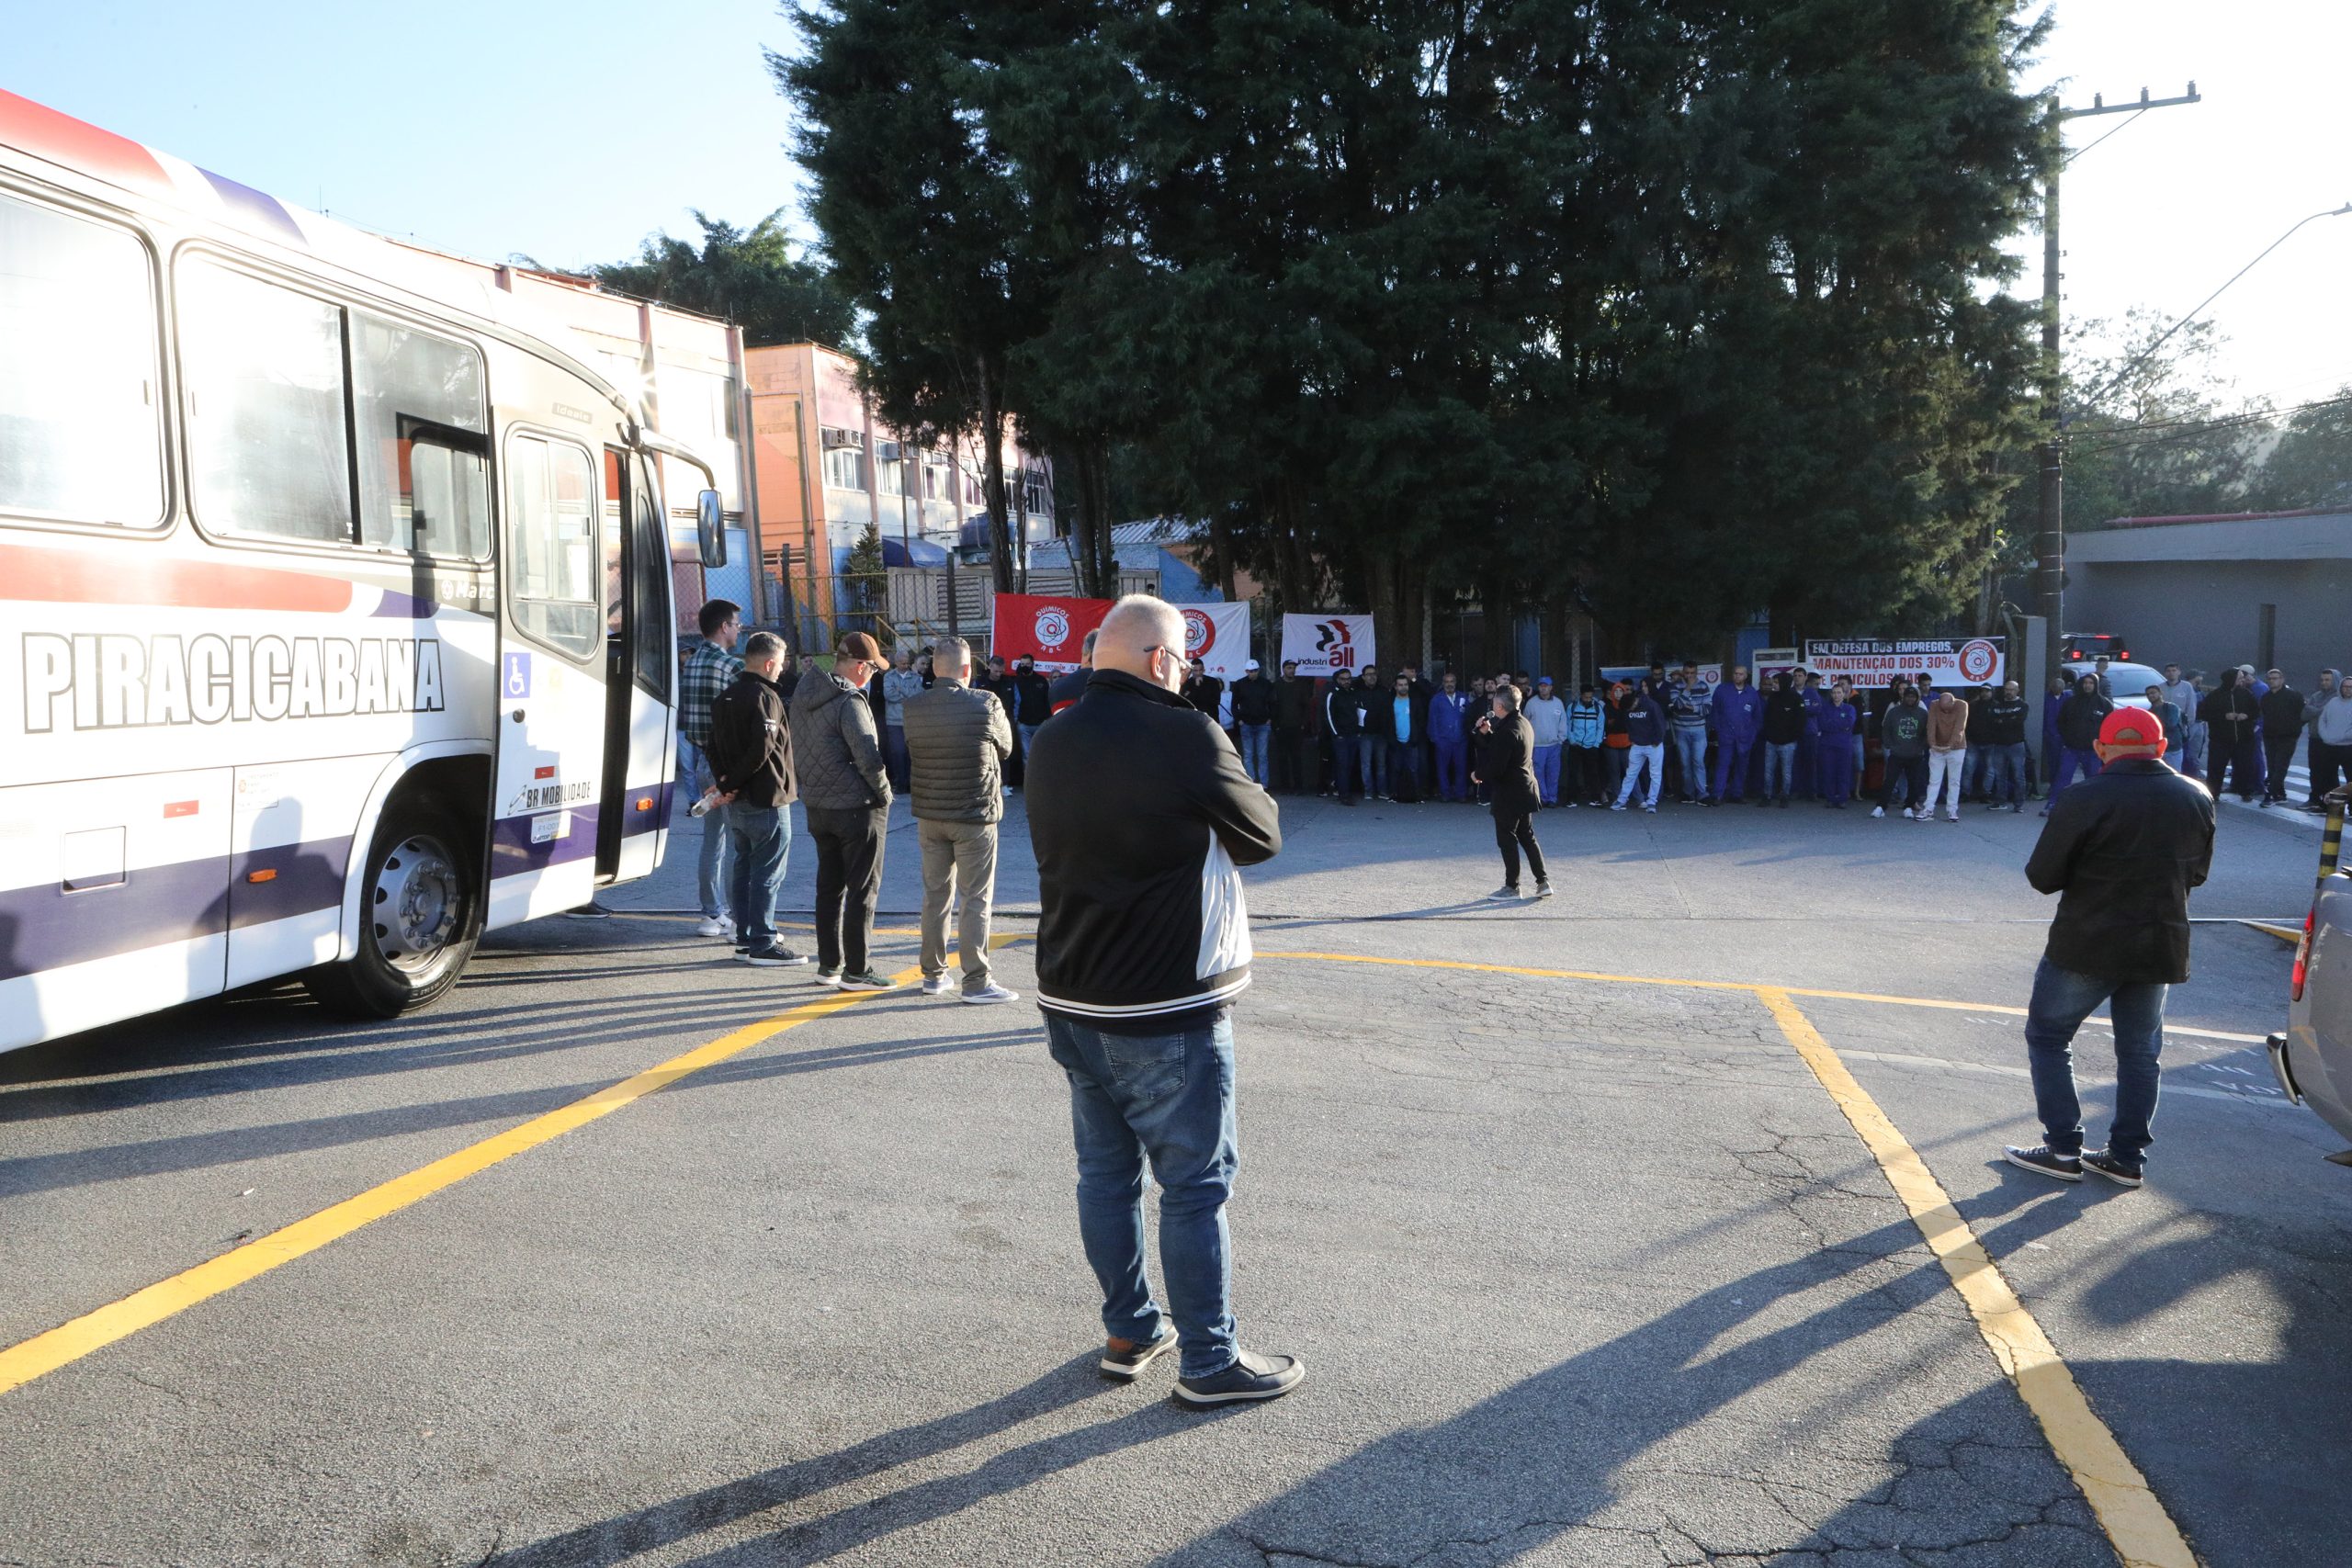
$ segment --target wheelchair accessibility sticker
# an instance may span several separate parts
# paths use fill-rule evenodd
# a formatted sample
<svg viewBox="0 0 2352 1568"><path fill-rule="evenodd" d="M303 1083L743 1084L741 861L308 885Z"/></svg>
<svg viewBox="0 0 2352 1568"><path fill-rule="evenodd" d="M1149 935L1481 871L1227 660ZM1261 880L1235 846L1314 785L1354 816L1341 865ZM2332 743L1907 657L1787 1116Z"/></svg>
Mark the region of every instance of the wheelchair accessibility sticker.
<svg viewBox="0 0 2352 1568"><path fill-rule="evenodd" d="M506 699L526 698L531 694L532 678L531 655L527 652L510 651L503 655L502 690Z"/></svg>

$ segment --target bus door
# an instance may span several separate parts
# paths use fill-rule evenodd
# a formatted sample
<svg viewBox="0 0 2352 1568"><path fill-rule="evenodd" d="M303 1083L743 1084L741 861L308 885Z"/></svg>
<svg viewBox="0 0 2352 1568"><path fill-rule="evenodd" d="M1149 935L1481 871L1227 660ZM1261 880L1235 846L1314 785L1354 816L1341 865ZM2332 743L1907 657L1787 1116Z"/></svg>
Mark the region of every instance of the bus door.
<svg viewBox="0 0 2352 1568"><path fill-rule="evenodd" d="M507 518L500 558L501 610L489 924L498 925L574 908L590 902L595 889L606 728L605 532L608 528L596 465L589 448L563 436L517 429L506 442Z"/></svg>
<svg viewBox="0 0 2352 1568"><path fill-rule="evenodd" d="M596 860L599 877L624 881L647 875L661 863L672 804L674 767L672 714L677 660L670 552L650 462L643 456L607 446L604 455L608 530L606 540L606 712Z"/></svg>

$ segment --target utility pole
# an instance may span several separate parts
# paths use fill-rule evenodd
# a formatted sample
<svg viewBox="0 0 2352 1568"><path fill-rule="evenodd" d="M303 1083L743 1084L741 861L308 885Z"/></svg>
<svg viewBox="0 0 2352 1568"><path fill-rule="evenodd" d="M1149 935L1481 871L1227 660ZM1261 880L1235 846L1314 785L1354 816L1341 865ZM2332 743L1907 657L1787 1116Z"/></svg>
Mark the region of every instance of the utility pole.
<svg viewBox="0 0 2352 1568"><path fill-rule="evenodd" d="M2039 462L2039 520L2035 602L2036 614L2044 618L2046 668L2055 672L2063 669L2064 601L2065 554L2064 514L2064 425L2062 404L2062 256L2059 219L2061 174L2065 158L2063 124L2073 118L2112 114L2136 115L2154 108L2199 103L2201 99L2192 80L2182 96L2154 100L2144 87L2137 101L2108 106L2098 94L2088 107L2064 108L2052 95L2045 117L2044 249L2041 312L2042 374L2041 388L2045 434Z"/></svg>

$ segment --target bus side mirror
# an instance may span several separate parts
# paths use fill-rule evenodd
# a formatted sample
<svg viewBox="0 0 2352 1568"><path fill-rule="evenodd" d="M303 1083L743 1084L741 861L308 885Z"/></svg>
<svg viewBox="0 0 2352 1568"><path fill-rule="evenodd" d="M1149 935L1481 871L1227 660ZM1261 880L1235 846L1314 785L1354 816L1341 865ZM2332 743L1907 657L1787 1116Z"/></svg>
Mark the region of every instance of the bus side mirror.
<svg viewBox="0 0 2352 1568"><path fill-rule="evenodd" d="M707 489L699 492L697 499L697 536L700 564L707 569L722 568L727 565L727 547L719 492Z"/></svg>

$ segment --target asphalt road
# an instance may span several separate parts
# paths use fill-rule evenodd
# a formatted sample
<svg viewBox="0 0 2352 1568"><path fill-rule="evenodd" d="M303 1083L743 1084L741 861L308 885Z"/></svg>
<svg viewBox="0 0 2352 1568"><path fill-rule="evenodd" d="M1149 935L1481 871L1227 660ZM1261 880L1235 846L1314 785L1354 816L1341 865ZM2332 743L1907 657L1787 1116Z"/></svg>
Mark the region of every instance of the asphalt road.
<svg viewBox="0 0 2352 1568"><path fill-rule="evenodd" d="M1998 1145L2034 1136L2017 1017L2049 909L2017 874L2038 823L1983 815L1926 826L1805 808L1548 813L1539 823L1561 895L1541 907L1478 903L1498 879L1487 819L1466 808L1289 805L1285 854L1250 875L1260 964L1239 1012L1243 1164L1232 1219L1244 1342L1304 1356L1309 1381L1280 1404L1200 1417L1171 1406L1165 1362L1130 1389L1097 1378L1095 1298L1076 1242L1063 1087L1029 1005L983 1010L895 993L807 1018L807 971L752 972L692 928L691 839L605 922L554 919L496 934L442 1007L385 1027L334 1024L290 990L241 996L0 1058L0 1351L503 1134L716 1040L695 1071L423 1194L396 1187L376 1217L0 1393L0 1562L47 1564L2114 1564L2111 1538L1852 1121L1756 987L1780 987L1962 1215L2200 1562L2247 1567L2347 1561L2342 1478L2352 1472L2352 1172L2322 1162L2338 1141L2276 1093L2255 1043L2282 1019L2287 952L2233 917L2301 918L2315 845L2301 828L2227 813L2188 985L2177 990L2149 1187L2059 1189L1998 1164ZM1001 931L1024 937L1035 886L1017 812L1007 827ZM913 908L912 835L891 834L885 906ZM2081 1051L2098 1137L2112 1059L2094 1029ZM1030 990L1026 945L998 954L1005 983ZM806 908L809 857L796 852L786 904ZM912 965L911 934L883 939L887 967Z"/></svg>

